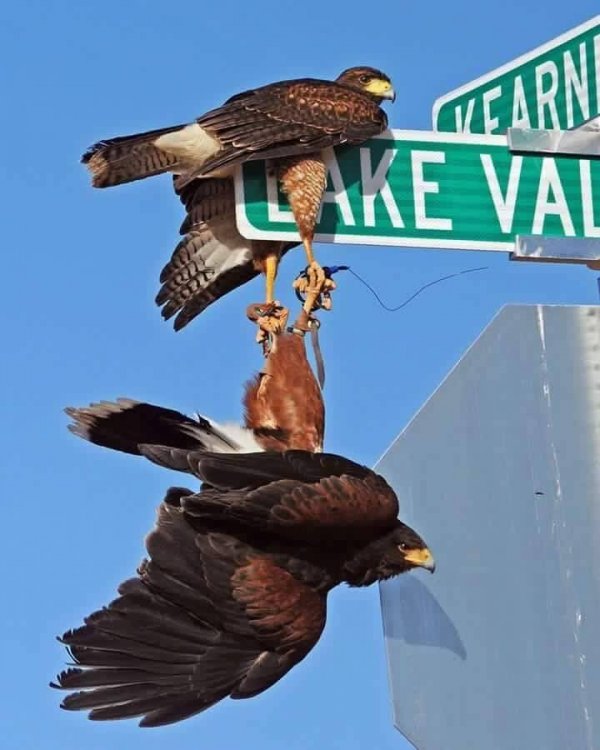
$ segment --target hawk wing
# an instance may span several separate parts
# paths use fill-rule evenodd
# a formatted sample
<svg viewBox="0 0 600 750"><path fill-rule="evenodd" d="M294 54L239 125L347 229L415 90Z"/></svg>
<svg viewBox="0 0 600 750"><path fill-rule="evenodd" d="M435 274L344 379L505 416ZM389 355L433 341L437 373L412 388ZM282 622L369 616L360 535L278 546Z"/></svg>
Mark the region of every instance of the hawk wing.
<svg viewBox="0 0 600 750"><path fill-rule="evenodd" d="M270 482L285 479L311 483L330 476L341 476L345 474L363 479L373 473L369 468L338 455L327 453L313 453L301 450L289 450L281 452L245 453L234 456L217 456L215 452L182 450L165 446L151 445L140 445L140 452L150 460L166 468L191 474L222 490L257 488Z"/></svg>
<svg viewBox="0 0 600 750"><path fill-rule="evenodd" d="M162 316L166 321L175 315L174 330L180 330L216 300L260 274L260 268L255 261L265 250L285 252L299 243L260 242L246 239L238 231L235 218L235 203L233 183L231 179L206 178L194 180L181 189L175 188L185 207L187 215L180 229L183 238L176 247L170 260L161 272L160 281L162 285L155 302L162 307Z"/></svg>
<svg viewBox="0 0 600 750"><path fill-rule="evenodd" d="M136 180L169 171L179 175L177 184L181 187L197 176L230 176L234 166L248 160L307 155L338 144L358 144L383 131L387 126L387 118L377 101L364 92L340 82L311 79L298 79L271 84L236 95L221 106L199 117L194 123L174 126L100 141L91 147L81 158L92 173L94 187L106 187Z"/></svg>
<svg viewBox="0 0 600 750"><path fill-rule="evenodd" d="M204 481L209 488L183 499L183 507L191 516L234 523L312 544L324 541L345 541L366 539L395 526L399 510L397 495L381 476L367 468L334 454L315 454L303 451L252 453L232 455L195 452L151 446L140 446L141 452L153 461L167 467L191 472Z"/></svg>
<svg viewBox="0 0 600 750"><path fill-rule="evenodd" d="M178 499L172 494L160 508L157 526L146 541L150 559L141 565L139 576L120 585L120 596L107 607L89 616L82 627L65 633L60 640L69 647L76 666L61 673L52 686L76 691L65 697L61 707L71 710L90 710L90 719L118 719L142 716L141 726L156 726L179 721L208 708L225 697L246 698L258 694L277 681L310 651L320 636L325 623L325 597L300 582L279 564L250 546L227 534L192 529L178 505Z"/></svg>
<svg viewBox="0 0 600 750"><path fill-rule="evenodd" d="M244 161L308 154L341 144L358 144L384 131L387 126L387 115L371 97L351 87L336 82L313 79L298 79L269 85L234 96L222 106L198 118L196 122L220 142L220 150L207 159L195 174L207 174ZM185 180L195 175L185 175Z"/></svg>

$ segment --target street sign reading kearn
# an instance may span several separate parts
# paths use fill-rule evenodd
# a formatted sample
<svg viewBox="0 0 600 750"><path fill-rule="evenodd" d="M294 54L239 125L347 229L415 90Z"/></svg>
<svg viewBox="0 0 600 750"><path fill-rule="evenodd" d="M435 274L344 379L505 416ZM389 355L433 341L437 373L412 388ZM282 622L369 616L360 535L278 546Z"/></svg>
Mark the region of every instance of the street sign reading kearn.
<svg viewBox="0 0 600 750"><path fill-rule="evenodd" d="M389 131L359 147L342 147L328 153L328 184L315 239L319 241L402 246L499 250L510 251L514 249L516 235L600 238L600 161L512 155L508 150L506 137L409 131ZM290 240L299 238L286 198L278 189L276 178L263 162L249 162L236 175L237 222L241 233L248 238Z"/></svg>
<svg viewBox="0 0 600 750"><path fill-rule="evenodd" d="M600 113L600 15L497 69L437 99L433 107L433 128L438 131L495 134L505 133L508 127L544 129L567 129L575 127Z"/></svg>

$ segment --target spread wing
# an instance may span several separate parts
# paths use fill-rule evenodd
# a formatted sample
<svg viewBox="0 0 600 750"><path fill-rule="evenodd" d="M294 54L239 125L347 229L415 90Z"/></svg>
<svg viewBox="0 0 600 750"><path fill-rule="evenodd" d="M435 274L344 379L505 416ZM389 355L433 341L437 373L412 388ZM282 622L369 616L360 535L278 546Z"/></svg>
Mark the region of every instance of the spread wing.
<svg viewBox="0 0 600 750"><path fill-rule="evenodd" d="M237 95L220 107L198 118L197 123L218 139L222 149L204 163L199 173L206 174L229 165L249 160L308 154L325 148L342 144L359 144L387 128L387 116L373 99L357 90L339 83L312 79L300 79L269 85Z"/></svg>
<svg viewBox="0 0 600 750"><path fill-rule="evenodd" d="M325 596L316 593L262 553L226 534L194 530L186 521L173 494L161 506L157 527L146 542L151 561L143 563L137 577L120 585L120 596L107 607L92 614L82 627L65 633L60 640L68 646L76 665L60 674L53 686L76 691L64 698L62 708L90 710L91 719L117 719L142 716L141 726L156 726L181 720L206 709L225 697L244 698L260 693L278 680L314 646L325 624Z"/></svg>
<svg viewBox="0 0 600 750"><path fill-rule="evenodd" d="M181 468L183 461L209 486L199 493L188 496L183 501L184 510L193 517L223 521L270 532L284 537L309 542L355 540L371 538L374 533L391 529L396 524L399 508L396 494L383 478L365 467L333 454L313 454L302 451L288 451L284 453L239 454L234 456L181 451L142 446L141 450L147 457L171 468Z"/></svg>
<svg viewBox="0 0 600 750"><path fill-rule="evenodd" d="M267 244L284 253L298 243L267 243L245 239L238 231L235 218L235 201L233 183L231 179L206 178L193 180L177 191L186 209L186 217L180 229L183 238L176 247L170 260L161 272L160 281L162 285L155 302L162 307L162 317L170 320L175 314L174 329L180 330L216 300L260 274L260 266L255 262L264 250L263 245Z"/></svg>

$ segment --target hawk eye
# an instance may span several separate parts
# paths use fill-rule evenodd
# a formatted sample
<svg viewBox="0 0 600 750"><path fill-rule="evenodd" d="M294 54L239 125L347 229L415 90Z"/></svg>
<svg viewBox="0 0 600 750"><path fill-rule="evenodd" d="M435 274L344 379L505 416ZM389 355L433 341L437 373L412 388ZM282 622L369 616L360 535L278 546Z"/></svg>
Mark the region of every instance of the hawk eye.
<svg viewBox="0 0 600 750"><path fill-rule="evenodd" d="M398 547L399 549L404 552L405 551L409 548L408 547L406 543L402 543L398 545Z"/></svg>
<svg viewBox="0 0 600 750"><path fill-rule="evenodd" d="M367 84L370 80L370 76L365 74L362 74L359 78L360 83L365 84Z"/></svg>

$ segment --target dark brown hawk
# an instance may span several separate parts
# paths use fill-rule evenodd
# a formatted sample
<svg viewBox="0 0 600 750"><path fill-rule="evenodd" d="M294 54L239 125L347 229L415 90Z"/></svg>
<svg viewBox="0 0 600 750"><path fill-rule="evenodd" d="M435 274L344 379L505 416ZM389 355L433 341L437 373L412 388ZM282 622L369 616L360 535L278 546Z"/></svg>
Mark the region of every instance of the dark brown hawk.
<svg viewBox="0 0 600 750"><path fill-rule="evenodd" d="M327 594L336 585L365 586L421 566L433 572L434 560L421 536L397 519L397 497L384 479L365 467L335 455L290 451L282 453L218 454L152 447L140 450L159 464L193 473L205 483L198 494L177 487L169 491L159 509L157 525L146 541L148 556L138 570L138 576L121 583L118 599L86 618L83 626L65 633L60 639L68 648L74 665L59 675L52 686L72 691L62 702L63 709L90 711L89 718L99 720L141 717L142 726L158 726L182 720L206 709L228 696L237 699L255 696L278 681L313 648L325 627Z"/></svg>
<svg viewBox="0 0 600 750"><path fill-rule="evenodd" d="M250 160L272 160L294 215L311 270L309 290L305 308L309 312L324 284L324 274L314 259L312 246L315 224L326 183L326 171L321 149L342 144L359 144L387 128L387 118L380 106L382 100L396 98L389 77L380 71L367 67L355 67L342 72L336 81L302 79L279 82L238 94L192 123L101 141L89 149L81 160L89 167L95 187L109 187L166 172L175 172L175 188L185 205L187 216L180 230L184 236L161 275L162 286L156 299L166 319L176 315L175 328L180 329L215 300L263 271L266 276L266 302L274 303L274 284L280 256L296 243L254 241L243 238L236 227L232 176L237 165Z"/></svg>
<svg viewBox="0 0 600 750"><path fill-rule="evenodd" d="M105 401L81 408L67 408L66 412L74 421L68 428L74 433L98 445L140 456L139 444L151 444L191 450L203 449L208 451L233 452L298 449L313 452L322 450L325 414L322 394L307 360L303 337L297 333L284 333L273 336L273 344L260 373L246 384L243 402L245 413L245 427L230 424L220 425L201 416L191 418L177 411L125 398L112 402Z"/></svg>

